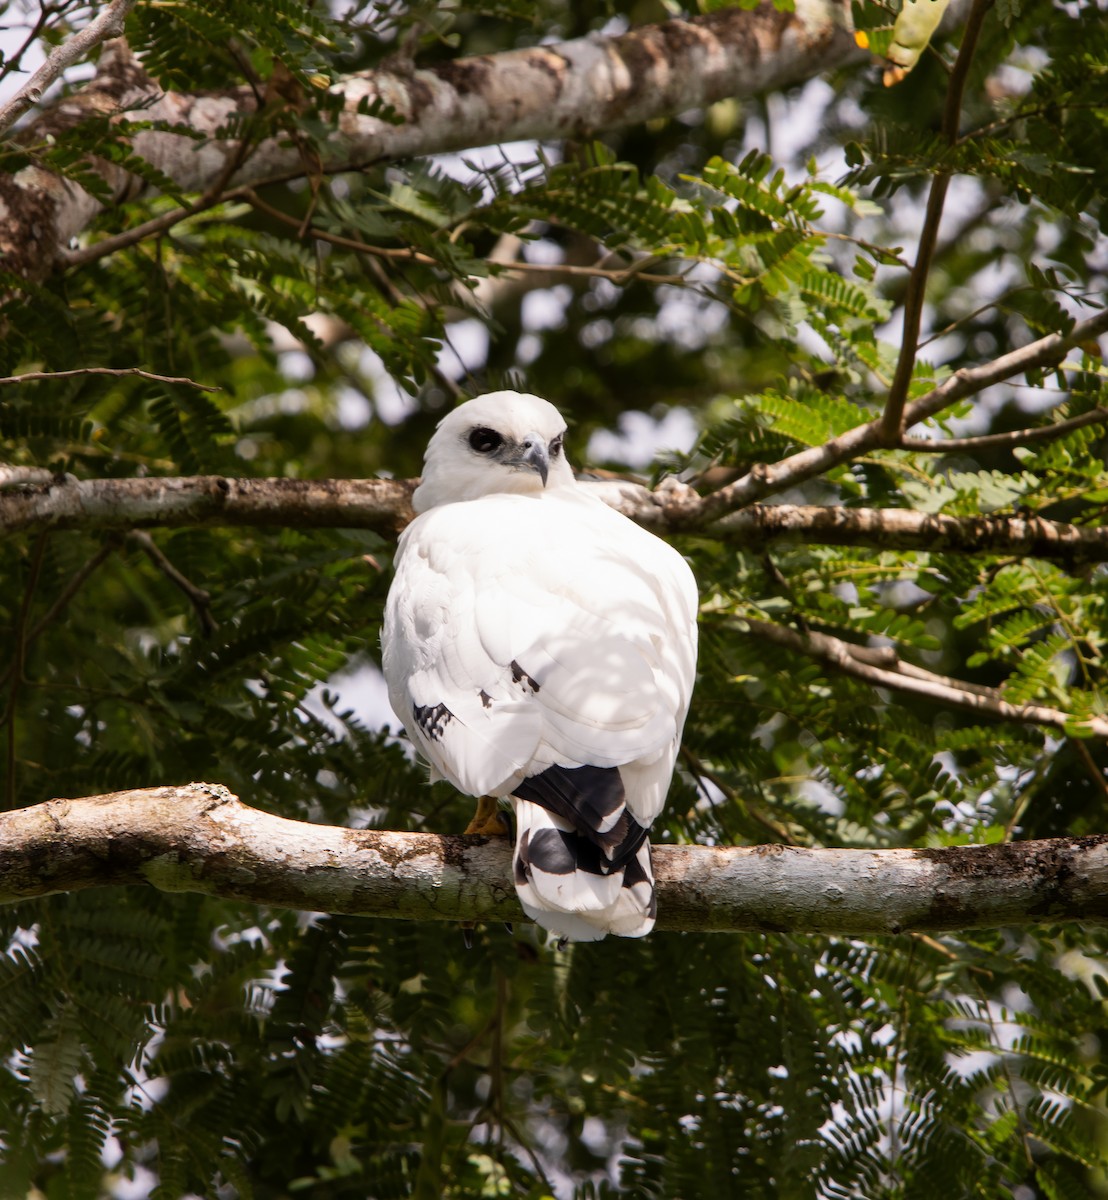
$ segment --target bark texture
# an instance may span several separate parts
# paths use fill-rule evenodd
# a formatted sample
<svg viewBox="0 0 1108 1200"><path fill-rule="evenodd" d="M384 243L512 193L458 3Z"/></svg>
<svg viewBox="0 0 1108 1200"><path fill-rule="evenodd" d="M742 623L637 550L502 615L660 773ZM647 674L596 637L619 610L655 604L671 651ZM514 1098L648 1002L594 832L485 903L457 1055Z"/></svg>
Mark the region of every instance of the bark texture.
<svg viewBox="0 0 1108 1200"><path fill-rule="evenodd" d="M291 821L247 807L222 786L197 783L50 802L0 815L0 902L107 885L149 885L164 891L196 892L280 907L417 920L524 920L511 883L509 844L501 839L345 829ZM739 847L655 846L660 930L717 931L740 930L849 934L954 931L967 928L1069 921L1108 923L1108 835L1011 844L904 850L813 850L779 846Z"/></svg>
<svg viewBox="0 0 1108 1200"><path fill-rule="evenodd" d="M134 137L134 150L187 194L302 175L320 166L331 173L378 162L516 140L576 137L790 84L867 56L853 43L848 5L841 0L797 0L794 12L778 12L768 0L753 11L734 9L643 27L614 38L593 37L456 61L407 72L379 71L348 77L337 88L345 104L334 134L307 156L288 136L265 138L238 163L239 144L216 133L249 118L258 108L254 92L245 86L220 95L163 92L118 41L106 45L97 76L88 86L41 115L30 129L30 140L56 135L90 114L125 116L191 130L192 138L164 130L145 130ZM70 240L85 228L101 206L80 188L32 166L0 184L0 250L9 269L34 279L47 273ZM98 163L117 200L133 194L140 183L125 171ZM387 106L391 119L366 114Z"/></svg>
<svg viewBox="0 0 1108 1200"><path fill-rule="evenodd" d="M62 530L109 531L190 526L231 526L368 529L394 538L414 516L410 497L419 480L358 479L344 480L241 479L207 476L78 481L70 475L52 479L46 471L0 466L0 536ZM900 509L872 509L803 505L753 505L714 521L702 515L711 500L674 481L665 481L655 492L630 481L584 480L584 484L617 510L659 535L698 531L753 551L778 543L870 546L877 549L989 554L1021 554L1073 564L1108 561L1108 527L1075 526L1042 518L1002 515L959 517Z"/></svg>

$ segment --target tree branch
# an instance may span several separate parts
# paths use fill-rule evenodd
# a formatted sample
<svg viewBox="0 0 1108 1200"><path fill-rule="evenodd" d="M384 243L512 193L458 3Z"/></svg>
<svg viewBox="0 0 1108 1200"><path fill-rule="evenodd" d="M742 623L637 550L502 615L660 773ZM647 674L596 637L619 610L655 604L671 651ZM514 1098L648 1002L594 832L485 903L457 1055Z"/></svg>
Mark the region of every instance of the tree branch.
<svg viewBox="0 0 1108 1200"><path fill-rule="evenodd" d="M55 479L55 473L46 468L27 466L20 466L0 463L0 489L28 484L49 483Z"/></svg>
<svg viewBox="0 0 1108 1200"><path fill-rule="evenodd" d="M24 652L40 635L65 609L76 594L88 579L116 548L116 544L109 539L74 574L55 599L45 614L27 631L24 641ZM14 661L0 674L0 687L6 686L18 664Z"/></svg>
<svg viewBox="0 0 1108 1200"><path fill-rule="evenodd" d="M1108 737L1108 720L1093 716L1080 718L1051 707L1035 704L1012 704L1004 700L1001 691L936 674L902 661L891 647L861 646L815 631L802 634L781 625L743 617L752 633L760 639L772 641L879 687L919 695L942 705L957 707L1003 720L1050 727L1069 733L1080 727L1099 737Z"/></svg>
<svg viewBox="0 0 1108 1200"><path fill-rule="evenodd" d="M44 93L61 75L67 67L83 59L97 46L107 40L119 37L123 34L126 17L137 0L111 0L107 7L82 30L56 47L42 65L8 102L0 107L0 134L10 128L25 112L38 103Z"/></svg>
<svg viewBox="0 0 1108 1200"><path fill-rule="evenodd" d="M219 627L211 612L211 597L209 592L195 585L177 569L149 535L143 531L132 530L128 536L131 541L140 547L150 560L191 602L206 633L211 634Z"/></svg>
<svg viewBox="0 0 1108 1200"><path fill-rule="evenodd" d="M916 452L943 453L1004 449L1052 441L1065 436L1074 430L1090 425L1108 423L1108 409L1098 407L1081 415L1049 425L985 435L957 438L918 438L905 436L900 439L899 448Z"/></svg>
<svg viewBox="0 0 1108 1200"><path fill-rule="evenodd" d="M218 476L85 480L43 472L46 482L34 482L43 476L14 477L0 493L0 536L60 530L95 532L187 527L234 527L361 528L394 539L414 516L409 499L419 480L358 479L344 480L237 479ZM959 517L900 509L867 509L838 506L753 505L713 521L694 522L688 516L704 503L694 491L667 479L655 492L633 482L583 479L582 483L615 509L661 536L697 532L755 552L780 543L865 546L877 549L993 555L1026 555L1071 565L1108 561L1108 526L1075 526L1042 518L1001 515Z"/></svg>
<svg viewBox="0 0 1108 1200"><path fill-rule="evenodd" d="M622 126L784 86L865 57L850 35L850 9L844 0L799 0L793 12L780 12L768 1L752 12L733 8L639 28L614 38L593 37L450 62L401 74L382 70L348 77L333 89L342 94L345 110L333 135L318 145L322 168L329 172L358 169L372 163L524 139L555 139ZM134 113L138 121L188 128L205 140L211 153L196 154L194 140L167 129L145 129L134 134L133 149L184 192L206 192L230 148L215 135L257 109L254 91L246 86L220 94L163 93L117 42L102 55L100 72L85 90L67 98L66 122L80 117L82 108ZM87 193L38 168L28 168L0 196L0 249L13 269L32 277L47 272L66 245L85 228L100 207ZM301 150L290 138L274 137L260 143L227 184L236 187L282 176L306 174ZM137 181L126 172L97 163L115 196L133 198ZM387 116L369 116L383 105ZM44 132L54 116L46 113Z"/></svg>
<svg viewBox="0 0 1108 1200"><path fill-rule="evenodd" d="M414 516L409 499L417 481L376 479L352 480L235 479L218 476L79 481L69 475L59 482L0 491L0 533L48 529L116 530L191 526L320 527L366 528L394 538Z"/></svg>
<svg viewBox="0 0 1108 1200"><path fill-rule="evenodd" d="M788 542L871 547L876 549L992 555L1018 555L1058 561L1068 564L1108 561L1108 526L1087 527L1061 523L1038 517L1015 517L1002 514L963 517L925 513L908 509L858 509L834 506L755 505L728 515L703 530L752 550L775 543Z"/></svg>
<svg viewBox="0 0 1108 1200"><path fill-rule="evenodd" d="M903 432L904 411L915 364L927 283L937 243L940 223L951 176L948 172L940 171L932 179L917 248L916 260L909 276L905 297L900 350L882 419L882 436L884 444L895 447ZM992 0L974 0L958 55L949 81L942 122L942 134L952 146L958 138L964 89L987 9L991 6Z"/></svg>
<svg viewBox="0 0 1108 1200"><path fill-rule="evenodd" d="M773 464L759 464L747 474L687 509L686 518L691 524L701 524L821 474L855 458L884 447L883 417L855 427L821 445L797 452ZM981 366L960 369L935 388L906 406L904 413L905 429L933 416L961 400L1030 370L1058 365L1072 348L1108 332L1108 308L1063 334L1054 332Z"/></svg>
<svg viewBox="0 0 1108 1200"><path fill-rule="evenodd" d="M32 382L49 381L83 376L138 377L151 381L188 386L206 392L218 392L222 390L219 386L202 384L187 377L178 377L161 375L137 367L121 368L93 367L86 367L60 371L35 371L7 377L0 377L0 386Z"/></svg>
<svg viewBox="0 0 1108 1200"><path fill-rule="evenodd" d="M292 821L249 808L220 786L197 783L54 801L0 815L0 903L99 886L149 885L165 892L193 892L278 907L415 920L525 920L512 887L509 845L500 839L346 829ZM1069 921L1108 924L1108 836L934 849L836 850L770 846L744 847L658 846L653 850L659 902L658 930L752 930L848 934L955 931L967 928Z"/></svg>

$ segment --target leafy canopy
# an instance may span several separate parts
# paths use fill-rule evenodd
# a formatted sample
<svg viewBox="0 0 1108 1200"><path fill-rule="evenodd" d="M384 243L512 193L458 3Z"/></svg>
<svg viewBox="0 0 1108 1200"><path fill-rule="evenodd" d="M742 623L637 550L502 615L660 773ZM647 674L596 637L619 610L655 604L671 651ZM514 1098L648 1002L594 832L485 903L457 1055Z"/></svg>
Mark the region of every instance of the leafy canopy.
<svg viewBox="0 0 1108 1200"><path fill-rule="evenodd" d="M1104 292L1107 27L1092 6L1005 2L985 14L953 142L941 129L961 27L939 37L903 85L885 91L872 68L850 67L814 89L554 145L377 165L329 176L318 165L339 116L330 84L396 56L429 63L587 33L639 7L470 2L356 5L332 15L309 3L137 5L126 32L145 69L169 89L254 92L258 103L215 135L244 156L275 136L301 147L301 177L205 204L167 228L34 284L6 275L0 374L136 366L220 388L85 375L0 389L4 461L94 479L222 473L255 477L414 476L433 422L458 396L517 381L557 402L573 422L576 458L627 410L692 412L698 443L656 463L709 489L879 418L887 399L927 192L940 175L953 180L925 298L929 341L913 359L908 397L1093 312ZM878 939L668 934L554 951L525 928L479 930L471 951L454 928L252 909L223 899L128 890L81 893L0 909L0 1164L5 1194L96 1198L131 1176L160 1196L567 1196L1072 1197L1105 1194L1104 933L1061 927ZM1105 569L996 551L892 550L877 533L844 546L782 544L751 552L703 529L680 537L703 593L701 675L683 758L656 841L894 847L1108 831L1104 750L1081 722L1105 711ZM374 662L392 545L359 530L189 528L155 533L156 548L208 599L186 596L140 538L87 530L0 541L5 805L193 779L221 781L253 804L301 820L459 831L466 802L424 776L348 697ZM1095 527L1108 500L1103 426L1091 422L1015 446L876 448L795 486L787 501L955 516L1020 513ZM50 140L16 135L0 147L8 174L32 163L78 183L106 202L83 247L195 201L137 157L131 139L152 124L137 113L120 123L92 114ZM757 633L750 620L887 648L922 670L1062 713L1062 725L992 721L951 703L874 686ZM1103 363L1091 344L1057 365L944 410L924 432L934 436L1050 427L1106 406ZM62 0L32 32L48 46L67 36L80 8ZM125 167L148 186L116 203L99 174L101 160ZM892 13L862 5L859 24L889 25Z"/></svg>

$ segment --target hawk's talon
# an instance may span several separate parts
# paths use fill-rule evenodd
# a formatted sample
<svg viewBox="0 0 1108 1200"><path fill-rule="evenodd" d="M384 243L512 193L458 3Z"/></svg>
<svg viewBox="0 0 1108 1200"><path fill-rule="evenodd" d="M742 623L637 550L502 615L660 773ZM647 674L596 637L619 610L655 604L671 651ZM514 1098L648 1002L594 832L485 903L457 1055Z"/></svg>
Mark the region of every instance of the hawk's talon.
<svg viewBox="0 0 1108 1200"><path fill-rule="evenodd" d="M500 808L498 800L494 797L482 796L478 798L477 808L472 818L464 831L466 835L478 835L498 837L511 836L511 825L506 812Z"/></svg>

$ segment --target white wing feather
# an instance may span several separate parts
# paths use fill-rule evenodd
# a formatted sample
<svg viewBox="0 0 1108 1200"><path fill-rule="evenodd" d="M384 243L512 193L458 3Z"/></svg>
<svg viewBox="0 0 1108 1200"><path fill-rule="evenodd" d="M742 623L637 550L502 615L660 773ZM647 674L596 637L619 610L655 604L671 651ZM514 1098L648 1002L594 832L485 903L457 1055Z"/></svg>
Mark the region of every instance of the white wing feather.
<svg viewBox="0 0 1108 1200"><path fill-rule="evenodd" d="M410 524L401 539L385 616L383 665L392 704L434 773L470 795L511 796L516 787L553 767L619 768L626 807L639 826L648 827L664 804L695 676L697 592L691 571L676 551L587 493L564 487L538 495L495 494L434 506ZM560 860L560 830L573 842L572 825L542 805L513 796L517 816L516 885L525 911L545 927L575 940L595 940L609 932L640 937L655 924L649 842L644 841L625 866L607 873L599 861L570 869ZM621 807L593 827L602 834L620 818Z"/></svg>
<svg viewBox="0 0 1108 1200"><path fill-rule="evenodd" d="M590 496L567 491L538 497L499 494L434 508L416 519L401 537L395 582L386 611L384 669L393 706L435 771L468 794L506 796L519 781L552 765L638 766L640 787L628 790L628 808L645 825L658 815L672 768L695 673L695 584L685 561L669 546ZM414 711L442 705L449 713L434 737L413 718Z"/></svg>

